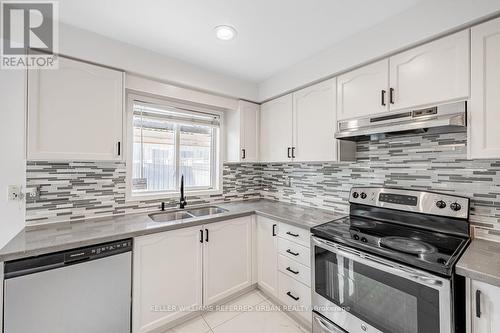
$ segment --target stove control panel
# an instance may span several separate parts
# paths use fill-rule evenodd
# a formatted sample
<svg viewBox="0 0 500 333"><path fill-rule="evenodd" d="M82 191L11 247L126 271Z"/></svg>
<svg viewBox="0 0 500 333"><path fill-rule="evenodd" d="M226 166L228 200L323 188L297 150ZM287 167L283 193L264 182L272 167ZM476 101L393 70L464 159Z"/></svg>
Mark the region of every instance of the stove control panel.
<svg viewBox="0 0 500 333"><path fill-rule="evenodd" d="M350 193L349 202L351 203L367 205L409 211L426 214L430 214L457 218L468 219L470 201L468 198L440 193L412 190L386 188L382 187L353 187Z"/></svg>

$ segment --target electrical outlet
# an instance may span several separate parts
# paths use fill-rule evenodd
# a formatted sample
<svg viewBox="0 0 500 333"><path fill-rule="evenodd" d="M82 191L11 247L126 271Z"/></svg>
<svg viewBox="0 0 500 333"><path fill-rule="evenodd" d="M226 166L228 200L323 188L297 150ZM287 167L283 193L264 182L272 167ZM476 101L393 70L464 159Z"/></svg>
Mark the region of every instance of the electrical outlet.
<svg viewBox="0 0 500 333"><path fill-rule="evenodd" d="M23 198L23 194L21 190L21 186L17 185L9 185L8 188L8 200L11 201L22 200Z"/></svg>
<svg viewBox="0 0 500 333"><path fill-rule="evenodd" d="M26 199L35 200L39 199L40 195L40 190L39 186L34 186L36 187L27 187L25 193Z"/></svg>

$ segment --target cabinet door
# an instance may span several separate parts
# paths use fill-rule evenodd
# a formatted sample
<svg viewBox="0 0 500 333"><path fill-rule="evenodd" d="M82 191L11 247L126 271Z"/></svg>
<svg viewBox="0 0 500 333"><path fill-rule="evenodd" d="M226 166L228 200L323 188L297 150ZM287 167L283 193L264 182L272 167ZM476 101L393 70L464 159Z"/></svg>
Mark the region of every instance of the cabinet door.
<svg viewBox="0 0 500 333"><path fill-rule="evenodd" d="M437 104L449 101L465 99L469 96L469 85L470 80L469 71L470 66L469 49L469 31L465 30L458 33L412 49L394 56L390 58L390 86L393 90L393 101L390 105L390 110L395 110Z"/></svg>
<svg viewBox="0 0 500 333"><path fill-rule="evenodd" d="M294 127L293 138L293 153L294 161L332 161L336 160L336 147L337 143L334 137L334 133L336 126L336 80L332 79L301 90L293 94L294 105L293 106L293 123Z"/></svg>
<svg viewBox="0 0 500 333"><path fill-rule="evenodd" d="M278 257L277 232L277 222L271 220L263 217L257 216L257 249L258 283L259 287L266 291L268 293L274 296L278 297Z"/></svg>
<svg viewBox="0 0 500 333"><path fill-rule="evenodd" d="M251 234L252 226L250 216L226 221L205 225L205 237L203 257L203 285L204 305L210 305L236 292L248 287L252 284L252 239Z"/></svg>
<svg viewBox="0 0 500 333"><path fill-rule="evenodd" d="M472 302L471 306L472 326L472 333L489 333L500 332L500 288L498 287L477 281L471 280L471 298ZM479 290L479 301L480 307L479 309L480 315L478 318L476 311L476 305L478 293Z"/></svg>
<svg viewBox="0 0 500 333"><path fill-rule="evenodd" d="M289 94L261 105L260 122L260 160L263 162L284 162L291 161L291 155L288 155L292 145L292 112L293 108L292 99L292 94Z"/></svg>
<svg viewBox="0 0 500 333"><path fill-rule="evenodd" d="M28 74L28 159L69 160L121 160L118 145L122 140L123 84L123 73L118 71L61 57L59 61L59 68L55 70L30 70ZM120 147L120 154L124 147Z"/></svg>
<svg viewBox="0 0 500 333"><path fill-rule="evenodd" d="M386 59L341 75L337 79L337 116L338 120L363 116L374 114L381 112L388 111L389 103L388 95L389 63Z"/></svg>
<svg viewBox="0 0 500 333"><path fill-rule="evenodd" d="M468 146L469 148L470 158L500 158L500 132L497 127L500 119L500 19L495 19L472 28L471 41L472 48L471 51L471 98L470 103L468 128L470 132Z"/></svg>
<svg viewBox="0 0 500 333"><path fill-rule="evenodd" d="M134 239L133 266L133 333L153 331L189 313L161 308L154 312L155 307L173 306L198 307L202 305L202 244L200 240L200 234L201 226L182 229L138 237Z"/></svg>
<svg viewBox="0 0 500 333"><path fill-rule="evenodd" d="M242 161L253 162L258 161L259 147L259 139L258 135L259 131L259 118L260 106L257 104L241 101L240 106L241 113L242 143L241 151Z"/></svg>

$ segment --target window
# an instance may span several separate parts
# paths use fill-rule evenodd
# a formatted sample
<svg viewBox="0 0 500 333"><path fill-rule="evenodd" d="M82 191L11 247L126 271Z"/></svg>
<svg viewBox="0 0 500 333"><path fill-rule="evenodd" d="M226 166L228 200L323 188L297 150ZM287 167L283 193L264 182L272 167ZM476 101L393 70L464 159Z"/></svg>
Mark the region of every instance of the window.
<svg viewBox="0 0 500 333"><path fill-rule="evenodd" d="M140 101L134 98L130 98L131 108L131 157L128 162L131 163L130 190L132 196L158 195L173 194L179 191L181 176L184 176L184 185L187 192L207 192L218 191L220 187L220 156L219 137L221 118L219 113L162 101L161 103Z"/></svg>

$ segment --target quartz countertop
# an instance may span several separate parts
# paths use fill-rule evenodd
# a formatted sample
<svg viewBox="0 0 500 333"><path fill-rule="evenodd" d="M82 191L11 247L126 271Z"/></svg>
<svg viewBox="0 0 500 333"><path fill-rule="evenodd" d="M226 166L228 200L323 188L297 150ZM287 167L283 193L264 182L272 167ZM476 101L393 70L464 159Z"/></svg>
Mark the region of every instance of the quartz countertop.
<svg viewBox="0 0 500 333"><path fill-rule="evenodd" d="M85 246L160 232L201 225L254 214L266 217L306 229L340 218L345 215L322 209L311 207L301 206L275 201L261 199L257 200L238 201L212 204L228 211L223 213L209 216L198 217L167 222L155 222L147 215L153 212L106 217L44 225L25 228L0 250L0 261L7 261ZM194 206L185 209L195 208Z"/></svg>
<svg viewBox="0 0 500 333"><path fill-rule="evenodd" d="M478 239L474 239L456 265L456 272L460 275L479 281L500 287L500 243Z"/></svg>

